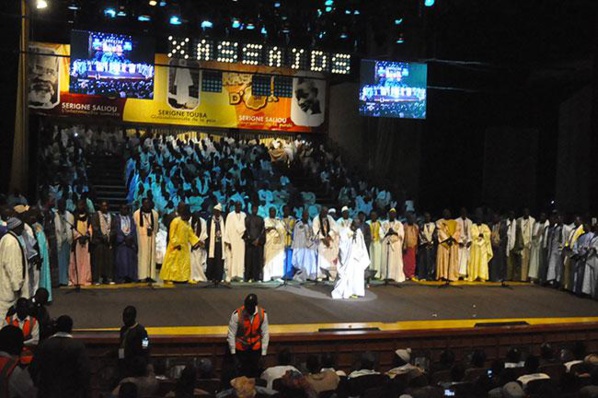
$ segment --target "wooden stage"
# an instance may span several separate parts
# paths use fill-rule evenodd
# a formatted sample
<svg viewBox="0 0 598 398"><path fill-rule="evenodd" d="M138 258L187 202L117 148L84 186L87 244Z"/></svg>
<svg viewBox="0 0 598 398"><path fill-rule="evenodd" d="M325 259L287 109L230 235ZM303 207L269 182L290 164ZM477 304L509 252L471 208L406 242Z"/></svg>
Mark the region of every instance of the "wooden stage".
<svg viewBox="0 0 598 398"><path fill-rule="evenodd" d="M426 356L435 361L447 346L454 350L458 359L464 358L475 348L484 348L489 360L504 356L511 345L537 354L541 343L550 342L557 346L570 345L577 341L584 341L589 351L598 351L598 301L576 297L568 293L528 284L514 283L507 289L492 283L476 284L459 282L448 288L439 288L440 283L408 282L398 287L376 285L366 290L365 298L333 301L330 297L331 285L302 286L294 285L280 287L276 284L234 284L232 289L205 288L201 285L156 286L153 290L145 285L90 287L77 294L70 289L60 289L54 292L54 302L49 309L53 318L65 313L73 317L76 329L75 336L86 343L93 361L95 392L104 389L111 382L102 376L115 368L122 309L129 304L138 308L138 320L147 327L151 341L151 356L157 360L173 359L186 361L201 357L211 359L218 374L227 363L226 332L231 312L242 304L244 297L252 291L258 295L260 304L266 308L270 320L271 342L266 364L274 364L276 352L283 347L289 347L299 361L304 361L308 354L333 352L336 356L339 368L350 370L360 352L371 351L377 355L379 367L390 368L395 348L410 347L416 356Z"/></svg>

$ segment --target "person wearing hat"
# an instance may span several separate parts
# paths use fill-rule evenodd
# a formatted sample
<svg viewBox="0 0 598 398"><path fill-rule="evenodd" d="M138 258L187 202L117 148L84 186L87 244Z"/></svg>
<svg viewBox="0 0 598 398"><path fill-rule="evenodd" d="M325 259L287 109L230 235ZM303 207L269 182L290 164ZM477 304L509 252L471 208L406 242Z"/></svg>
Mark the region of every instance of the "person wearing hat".
<svg viewBox="0 0 598 398"><path fill-rule="evenodd" d="M236 202L234 206L234 210L227 215L224 227L223 239L230 256L228 261L227 280L234 278L238 278L242 279L244 277L245 263L245 251L246 247L244 239L246 227L245 219L246 217L246 213L242 211L240 202Z"/></svg>
<svg viewBox="0 0 598 398"><path fill-rule="evenodd" d="M313 219L312 227L316 238L319 239L318 252L318 277L323 277L324 275L322 269L329 270L332 277L336 278L336 264L338 260L338 245L335 244L336 237L338 234L338 227L334 219L329 215L328 208L323 206L320 211L319 215Z"/></svg>
<svg viewBox="0 0 598 398"><path fill-rule="evenodd" d="M179 216L174 219L170 224L170 238L168 243L163 265L160 272L160 278L167 284L171 284L174 282L188 282L191 275L190 263L191 249L195 249L200 245L200 241L191 227L189 221L191 217L191 213L187 204L179 208Z"/></svg>
<svg viewBox="0 0 598 398"><path fill-rule="evenodd" d="M24 228L22 221L17 218L12 217L7 220L7 226L9 230L0 240L0 273L6 277L0 278L0 314L3 319L9 308L16 303L21 294L21 290L24 286L27 267L27 260L24 241L21 236L23 234Z"/></svg>
<svg viewBox="0 0 598 398"><path fill-rule="evenodd" d="M159 216L157 211L153 209L153 202L148 198L144 198L140 209L136 210L133 215L133 218L137 232L138 264L138 280L156 280L156 238L159 227Z"/></svg>
<svg viewBox="0 0 598 398"><path fill-rule="evenodd" d="M262 356L266 356L270 339L269 332L269 324L267 314L263 308L258 306L258 296L252 293L247 296L244 301L244 305L233 312L231 316L228 329L227 340L230 352L235 357L235 362L238 366L239 375L250 377L260 377L260 360Z"/></svg>
<svg viewBox="0 0 598 398"><path fill-rule="evenodd" d="M416 366L411 364L411 352L412 352L410 348L403 349L396 349L393 364L393 368L385 373L392 379L399 375L406 374L415 370L418 370L423 373L421 369Z"/></svg>
<svg viewBox="0 0 598 398"><path fill-rule="evenodd" d="M348 206L343 206L341 210L341 218L338 219L337 222L339 229L351 228L350 227L353 221L349 216L349 210Z"/></svg>
<svg viewBox="0 0 598 398"><path fill-rule="evenodd" d="M405 277L409 280L415 277L416 265L416 258L418 247L419 231L419 227L415 222L415 215L411 212L407 212L406 217L407 221L404 227L404 231L403 260Z"/></svg>
<svg viewBox="0 0 598 398"><path fill-rule="evenodd" d="M359 228L359 219L354 219L349 229L340 229L340 236L339 265L337 266L338 274L334 289L331 294L334 299L343 299L361 297L365 295L365 280L364 272L370 264L370 258L364 241L362 232Z"/></svg>
<svg viewBox="0 0 598 398"><path fill-rule="evenodd" d="M397 282L405 282L405 277L403 261L404 228L401 222L396 218L397 212L393 207L388 214L388 219L382 223L382 229L384 233L382 240L382 266L380 275L381 279L390 280Z"/></svg>
<svg viewBox="0 0 598 398"><path fill-rule="evenodd" d="M207 260L206 276L208 280L217 283L221 282L224 278L224 267L225 249L223 237L223 234L225 230L225 223L223 218L221 215L222 209L222 205L219 203L212 208L212 216L208 219L206 227L207 236L206 240Z"/></svg>

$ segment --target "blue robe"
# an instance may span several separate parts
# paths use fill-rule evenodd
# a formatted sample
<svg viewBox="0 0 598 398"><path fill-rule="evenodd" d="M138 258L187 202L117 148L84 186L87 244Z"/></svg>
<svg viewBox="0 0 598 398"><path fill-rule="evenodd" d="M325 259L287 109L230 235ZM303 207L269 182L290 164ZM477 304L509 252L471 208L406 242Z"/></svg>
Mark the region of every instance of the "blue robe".
<svg viewBox="0 0 598 398"><path fill-rule="evenodd" d="M34 226L34 230L36 235L36 239L38 243L39 252L42 262L40 271L40 275L39 288L44 288L48 290L49 296L48 302L52 301L52 286L51 282L50 261L50 257L48 243L45 233L43 232L43 228L40 224L36 223ZM32 292L33 295L36 292Z"/></svg>
<svg viewBox="0 0 598 398"><path fill-rule="evenodd" d="M120 283L124 282L127 279L131 281L138 281L138 276L137 242L136 228L134 220L131 216L126 216L129 220L130 230L127 236L121 227L121 220L123 216L117 214L114 218L114 223L112 227L116 237L115 242L115 257L116 281ZM128 241L129 241L127 245L127 237L129 237Z"/></svg>

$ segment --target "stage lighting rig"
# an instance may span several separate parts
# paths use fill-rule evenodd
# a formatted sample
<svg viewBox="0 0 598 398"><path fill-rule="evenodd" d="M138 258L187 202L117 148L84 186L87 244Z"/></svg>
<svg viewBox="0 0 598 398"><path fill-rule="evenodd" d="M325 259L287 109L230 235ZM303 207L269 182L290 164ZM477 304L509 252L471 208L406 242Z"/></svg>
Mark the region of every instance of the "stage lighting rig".
<svg viewBox="0 0 598 398"><path fill-rule="evenodd" d="M258 65L260 62L261 64L263 44L244 44L242 47L242 63L252 65Z"/></svg>
<svg viewBox="0 0 598 398"><path fill-rule="evenodd" d="M206 60L212 60L214 57L214 43L210 40L202 39L197 41L195 54L195 58L199 61Z"/></svg>

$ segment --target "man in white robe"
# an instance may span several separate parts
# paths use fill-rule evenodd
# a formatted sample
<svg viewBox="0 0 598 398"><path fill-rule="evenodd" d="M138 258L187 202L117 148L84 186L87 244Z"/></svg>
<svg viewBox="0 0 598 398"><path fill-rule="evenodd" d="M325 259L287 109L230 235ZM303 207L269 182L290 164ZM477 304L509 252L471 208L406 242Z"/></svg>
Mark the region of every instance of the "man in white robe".
<svg viewBox="0 0 598 398"><path fill-rule="evenodd" d="M134 212L133 217L137 231L138 255L138 278L142 281L157 281L156 263L157 261L156 252L156 238L159 228L159 216L157 211L153 209L153 202L148 198L144 198L142 202L142 207Z"/></svg>
<svg viewBox="0 0 598 398"><path fill-rule="evenodd" d="M284 262L285 256L284 249L286 229L284 224L281 219L276 218L276 210L274 207L270 207L268 217L264 219L264 225L266 233L266 241L264 247L264 258L263 281L267 282L273 279L279 279L283 277L284 273Z"/></svg>
<svg viewBox="0 0 598 398"><path fill-rule="evenodd" d="M542 273L541 265L545 265L546 260L543 256L544 249L546 246L545 235L549 224L545 213L541 213L538 221L534 223L532 234L530 257L530 263L528 273L529 279L533 282L539 281L545 277Z"/></svg>
<svg viewBox="0 0 598 398"><path fill-rule="evenodd" d="M227 263L228 269L226 276L227 282L235 278L240 279L244 279L245 259L245 242L243 238L246 229L245 222L246 214L241 211L241 206L240 202L235 202L234 211L229 213L225 222L225 227L224 240L228 254L228 259Z"/></svg>
<svg viewBox="0 0 598 398"><path fill-rule="evenodd" d="M460 217L456 219L458 225L461 232L459 239L459 276L463 277L467 276L468 264L469 262L472 239L471 228L472 230L472 220L467 217L467 211L465 208L461 208Z"/></svg>
<svg viewBox="0 0 598 398"><path fill-rule="evenodd" d="M597 298L598 296L597 284L598 280L598 234L594 231L593 235L589 241L588 249L585 264L582 289L582 293L586 294L593 298ZM595 225L593 229L597 229Z"/></svg>
<svg viewBox="0 0 598 398"><path fill-rule="evenodd" d="M385 232L382 242L382 257L381 278L387 280L392 280L396 282L403 282L406 280L403 268L403 252L404 228L401 222L396 219L397 211L393 208L388 213L389 219L382 223L382 228Z"/></svg>
<svg viewBox="0 0 598 398"><path fill-rule="evenodd" d="M207 256L206 247L206 240L208 236L207 229L207 222L196 213L193 218L191 225L195 234L199 239L199 244L196 248L192 249L190 254L191 258L191 274L190 283L206 282L207 278L205 272Z"/></svg>
<svg viewBox="0 0 598 398"><path fill-rule="evenodd" d="M73 237L74 216L66 210L66 202L63 198L58 201L58 207L54 214L54 220L56 239L56 246L58 262L59 276L59 284L64 286L68 285L68 270L70 258L70 254Z"/></svg>
<svg viewBox="0 0 598 398"><path fill-rule="evenodd" d="M0 314L3 320L9 308L16 303L16 301L21 295L25 282L25 278L27 265L27 261L24 243L21 236L23 233L24 227L23 222L16 218L9 218L7 221L7 226L9 230L0 240Z"/></svg>
<svg viewBox="0 0 598 398"><path fill-rule="evenodd" d="M307 210L303 210L302 217L295 225L293 235L293 240L292 244L293 252L292 264L294 268L298 270L294 278L303 282L309 279L314 281L317 277L318 272L317 265L317 244L315 234L309 219L309 214Z"/></svg>
<svg viewBox="0 0 598 398"><path fill-rule="evenodd" d="M381 273L382 265L382 240L385 233L382 227L382 222L378 218L377 212L373 211L370 214L370 220L367 222L370 229L371 240L369 250L371 262L370 270L376 271L376 275L373 277L380 279L386 276Z"/></svg>
<svg viewBox="0 0 598 398"><path fill-rule="evenodd" d="M348 206L343 206L341 210L341 218L338 219L337 222L339 229L339 231L343 229L349 229L353 221L349 216L349 214L350 210L349 210Z"/></svg>
<svg viewBox="0 0 598 398"><path fill-rule="evenodd" d="M338 275L332 295L332 299L343 299L361 297L365 296L365 283L364 272L370 264L370 258L364 240L363 235L359 227L359 220L354 220L349 228L340 230L340 241L339 258Z"/></svg>
<svg viewBox="0 0 598 398"><path fill-rule="evenodd" d="M530 216L529 208L525 208L523 212L523 216L517 220L519 228L521 232L522 245L521 258L521 281L527 281L529 275L529 271L531 256L532 245L534 234L535 219Z"/></svg>
<svg viewBox="0 0 598 398"><path fill-rule="evenodd" d="M318 252L318 277L322 278L322 277L326 276L322 270L327 270L334 280L336 276L336 269L338 258L338 247L334 242L338 233L338 228L336 223L332 217L328 213L327 207L323 206L321 209L320 214L314 218L312 226L315 236L319 239Z"/></svg>

